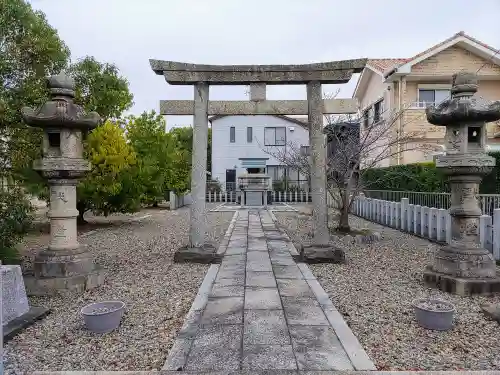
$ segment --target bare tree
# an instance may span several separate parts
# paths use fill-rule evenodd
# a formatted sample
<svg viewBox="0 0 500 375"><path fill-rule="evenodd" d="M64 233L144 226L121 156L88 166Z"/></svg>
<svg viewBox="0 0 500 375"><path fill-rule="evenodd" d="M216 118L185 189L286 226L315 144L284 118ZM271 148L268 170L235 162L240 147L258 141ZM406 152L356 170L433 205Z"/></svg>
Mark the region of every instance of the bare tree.
<svg viewBox="0 0 500 375"><path fill-rule="evenodd" d="M364 121L356 116L325 116L327 125L325 131L328 141L324 144L327 149L326 171L327 179L327 190L340 212L337 230L345 232L350 232L349 213L355 197L362 191L368 187L366 182L363 178L364 173L371 168L378 167L384 161L404 152L415 150L424 150L430 147L413 142L422 140L422 132L400 132L399 128L405 128L399 124L406 109L400 111ZM310 177L310 160L309 153L300 145L289 142L285 148L263 147L264 151L284 165L298 170L301 174Z"/></svg>

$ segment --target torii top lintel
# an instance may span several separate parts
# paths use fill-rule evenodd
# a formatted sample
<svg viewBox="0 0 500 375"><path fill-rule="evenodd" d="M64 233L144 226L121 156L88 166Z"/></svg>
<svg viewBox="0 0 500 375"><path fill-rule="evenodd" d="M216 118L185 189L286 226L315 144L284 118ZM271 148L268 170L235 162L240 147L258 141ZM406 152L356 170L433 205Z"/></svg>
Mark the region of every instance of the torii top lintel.
<svg viewBox="0 0 500 375"><path fill-rule="evenodd" d="M159 75L164 75L165 79L169 84L178 85L192 85L198 82L204 82L214 85L246 85L254 83L263 83L272 85L283 84L303 84L313 81L318 81L324 84L332 84L347 83L354 73L360 73L366 65L367 58L359 59L336 61L320 63L292 65L210 65L158 60L151 59L150 64L153 71Z"/></svg>

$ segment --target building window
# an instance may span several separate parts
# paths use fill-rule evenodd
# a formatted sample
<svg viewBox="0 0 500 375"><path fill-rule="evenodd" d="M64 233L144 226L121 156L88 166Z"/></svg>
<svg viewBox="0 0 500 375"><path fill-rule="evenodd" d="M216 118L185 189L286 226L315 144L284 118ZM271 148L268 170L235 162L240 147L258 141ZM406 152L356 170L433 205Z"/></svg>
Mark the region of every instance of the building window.
<svg viewBox="0 0 500 375"><path fill-rule="evenodd" d="M274 182L275 181L283 180L285 176L285 166L275 165L271 165L267 166L267 173L271 178Z"/></svg>
<svg viewBox="0 0 500 375"><path fill-rule="evenodd" d="M310 156L310 149L308 145L302 145L300 149L300 155L303 156Z"/></svg>
<svg viewBox="0 0 500 375"><path fill-rule="evenodd" d="M373 110L374 112L373 119L373 123L376 123L380 121L381 120L381 116L383 109L383 105L382 107L383 100L380 100L374 104Z"/></svg>
<svg viewBox="0 0 500 375"><path fill-rule="evenodd" d="M430 105L437 105L450 97L450 89L438 89L434 90L424 89L419 89L418 98L419 107L426 107Z"/></svg>
<svg viewBox="0 0 500 375"><path fill-rule="evenodd" d="M284 146L286 143L286 128L284 127L266 127L264 130L264 142L265 146Z"/></svg>
<svg viewBox="0 0 500 375"><path fill-rule="evenodd" d="M235 143L235 127L230 127L230 143Z"/></svg>
<svg viewBox="0 0 500 375"><path fill-rule="evenodd" d="M247 127L247 143L251 143L253 138L253 132L252 127Z"/></svg>
<svg viewBox="0 0 500 375"><path fill-rule="evenodd" d="M363 116L363 126L364 128L368 128L369 124L369 113L368 109L364 111Z"/></svg>

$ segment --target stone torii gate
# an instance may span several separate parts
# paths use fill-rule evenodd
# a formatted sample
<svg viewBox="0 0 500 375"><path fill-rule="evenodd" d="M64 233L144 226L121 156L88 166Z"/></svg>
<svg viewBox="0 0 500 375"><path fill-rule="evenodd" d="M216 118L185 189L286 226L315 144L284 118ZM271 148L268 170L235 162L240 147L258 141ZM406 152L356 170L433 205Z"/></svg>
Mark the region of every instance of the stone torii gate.
<svg viewBox="0 0 500 375"><path fill-rule="evenodd" d="M208 115L308 115L310 148L312 157L311 184L311 195L313 207L313 243L315 247L327 248L329 240L327 219L326 184L326 153L324 145L323 122L323 114L349 114L358 112L358 105L355 99L322 99L321 84L336 84L347 83L354 73L360 73L366 65L366 59L359 59L299 65L208 65L156 60L150 59L151 69L157 74L164 76L167 83L174 85L194 85L194 100L160 100L160 114L165 115L193 115L193 141L191 190L192 198L190 224L190 244L179 252L184 255L176 257L179 261L188 260L205 263L213 262L217 259L215 247L205 243L206 213L206 178L208 127ZM250 85L250 101L209 101L209 85ZM295 84L307 84L307 100L266 100L266 84L272 85Z"/></svg>

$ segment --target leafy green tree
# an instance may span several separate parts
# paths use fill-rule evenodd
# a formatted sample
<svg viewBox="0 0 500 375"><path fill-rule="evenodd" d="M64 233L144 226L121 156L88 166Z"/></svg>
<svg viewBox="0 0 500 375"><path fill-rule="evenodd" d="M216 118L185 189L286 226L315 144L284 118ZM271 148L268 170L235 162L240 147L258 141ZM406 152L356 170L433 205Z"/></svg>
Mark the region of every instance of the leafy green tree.
<svg viewBox="0 0 500 375"><path fill-rule="evenodd" d="M170 133L173 134L177 141L179 150L185 151L189 154L189 158L191 158L192 149L193 141L193 131L192 127L177 127L170 130ZM212 134L212 130L210 127L208 130L207 155L207 171L211 171L211 150ZM189 168L191 168L191 161L189 161Z"/></svg>
<svg viewBox="0 0 500 375"><path fill-rule="evenodd" d="M0 141L3 145L0 149L0 156L10 168L1 170L3 175L11 172L17 178L22 178L25 172L31 169L32 161L41 154L41 132L27 127L23 124L20 114L20 108L24 106L36 107L46 100L48 94L45 79L49 75L58 73L67 66L70 55L69 49L59 37L56 30L49 25L44 14L39 11L35 11L27 1L19 0L0 0Z"/></svg>
<svg viewBox="0 0 500 375"><path fill-rule="evenodd" d="M14 188L8 191L0 191L0 259L3 264L20 264L20 258L16 246L22 239L32 222L33 216L33 208L30 203L26 198L23 191L18 188Z"/></svg>
<svg viewBox="0 0 500 375"><path fill-rule="evenodd" d="M144 190L144 194L142 199L143 203L155 205L164 198L165 193L168 189L168 183L172 178L173 165L175 161L175 145L169 135L165 132L166 124L163 116L155 114L155 111L141 113L141 116L128 116L126 126L127 138L135 151L137 155L140 172L140 181Z"/></svg>
<svg viewBox="0 0 500 375"><path fill-rule="evenodd" d="M46 100L48 93L45 79L49 75L58 73L68 65L70 52L58 35L56 30L49 25L43 13L34 10L28 2L21 0L0 0L0 178L2 182L10 185L8 189L0 191L0 259L7 264L20 263L16 246L26 232L33 218L33 208L26 198L24 189L13 186L16 181L29 179L31 173L36 182L29 186L34 193L44 187L43 181L32 171L32 161L41 155L41 131L29 128L22 121L20 110L23 106L36 107Z"/></svg>
<svg viewBox="0 0 500 375"><path fill-rule="evenodd" d="M92 169L78 186L77 190L79 218L79 222L84 222L83 216L86 211L90 210L97 214L107 215L117 212L134 212L140 208L140 199L143 192L141 186L137 182L138 172L136 155L131 145L126 142L123 129L115 122L108 121L94 130L87 136L85 153L87 158L91 163Z"/></svg>
<svg viewBox="0 0 500 375"><path fill-rule="evenodd" d="M191 148L189 141L193 137L190 128L182 128L166 133L166 124L163 117L152 111L146 112L137 117L129 116L126 123L127 137L137 154L140 173L139 180L144 189L143 202L149 204L155 204L166 195L167 191L173 191L178 194L183 193L189 189L190 181Z"/></svg>
<svg viewBox="0 0 500 375"><path fill-rule="evenodd" d="M105 121L109 119L116 119L120 117L124 111L128 110L133 104L133 96L129 90L129 84L127 80L119 74L118 68L113 64L98 62L94 57L88 56L69 66L68 73L75 79L76 87L76 93L75 102L83 106L86 111L96 111L101 117Z"/></svg>
<svg viewBox="0 0 500 375"><path fill-rule="evenodd" d="M191 173L191 153L185 150L176 149L172 157L173 161L169 178L167 185L168 189L178 194L184 193L190 189Z"/></svg>

